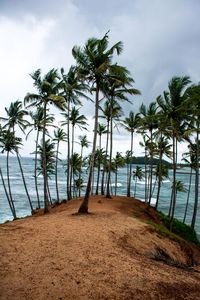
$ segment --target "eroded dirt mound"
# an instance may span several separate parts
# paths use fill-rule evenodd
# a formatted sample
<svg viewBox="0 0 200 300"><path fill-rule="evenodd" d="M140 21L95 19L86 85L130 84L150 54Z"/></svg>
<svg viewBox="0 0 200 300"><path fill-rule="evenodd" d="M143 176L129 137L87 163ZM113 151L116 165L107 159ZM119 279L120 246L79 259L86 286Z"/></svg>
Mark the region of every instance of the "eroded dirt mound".
<svg viewBox="0 0 200 300"><path fill-rule="evenodd" d="M81 200L72 201L66 204L59 205L52 209L49 214L44 216L39 212L32 217L1 225L0 230L0 299L98 299L200 299L200 273L198 273L198 265L195 270L192 265L200 263L200 251L187 243L181 243L158 234L152 227L140 220L153 220L159 224L159 218L154 210L147 211L144 204L136 200L123 197L115 197L108 199L96 196L91 199L90 204L91 215L74 215L78 208Z"/></svg>

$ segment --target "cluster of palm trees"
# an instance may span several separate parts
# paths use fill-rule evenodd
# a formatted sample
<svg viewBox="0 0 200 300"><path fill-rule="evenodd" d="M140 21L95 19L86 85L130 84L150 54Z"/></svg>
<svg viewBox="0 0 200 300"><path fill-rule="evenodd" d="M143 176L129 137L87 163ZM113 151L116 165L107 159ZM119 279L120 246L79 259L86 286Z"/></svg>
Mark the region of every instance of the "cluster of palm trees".
<svg viewBox="0 0 200 300"><path fill-rule="evenodd" d="M9 178L9 154L13 152L16 154L20 168L25 189L32 213L33 207L28 191L19 152L22 141L16 134L16 126L28 137L32 131L36 131L36 138L34 154L34 173L35 185L38 207L41 208L41 200L39 195L37 179L40 173L43 177L43 200L44 212L48 212L48 208L52 201L48 180L51 175L55 175L56 201L60 201L58 182L59 147L61 142L66 142L66 196L67 200L80 196L83 185L83 167L87 167L88 178L84 197L78 213L87 213L89 197L92 193L105 195L108 199L117 194L118 169L127 165L127 197L132 197L132 179L135 178L134 197L136 193L136 182L145 177L145 200L150 207L155 185L152 181L155 175L157 187L156 203L155 207L158 208L161 187L163 179L168 176L168 171L163 163L164 156L172 160L173 174L169 215L173 221L175 212L177 191L184 188L181 182L177 182L177 163L178 143L184 141L188 143L189 152L185 154L185 159L195 173L195 192L194 207L191 226L194 230L196 220L199 194L199 145L200 85L191 85L189 77L173 77L168 84L168 89L153 102L146 106L142 104L138 112L131 111L124 119L121 103L125 101L132 102L131 98L141 92L133 87L134 81L126 67L113 62L114 54L120 55L123 49L123 45L120 41L109 48L109 37L107 32L102 39L90 38L83 47L73 46L72 53L77 65L71 66L67 74L62 68L59 74L57 69L52 69L43 77L40 68L31 74L36 92L27 94L24 99L24 104L20 101L13 102L6 110L6 118L1 117L0 144L3 153L7 152L7 181L5 182L4 176L0 167L0 174L7 199L14 218L17 218ZM83 148L88 147L89 143L86 135L79 136L80 154L74 151L75 136L76 128L86 131L88 126L86 117L79 112L83 101L93 101L94 109L94 125L92 147L91 153L87 159L83 156ZM113 130L120 127L130 133L130 148L124 156L118 152L113 158ZM134 137L135 133L142 134L145 160L144 173L139 166L133 171ZM63 121L56 125L54 115L50 113L50 109L53 104L60 111ZM111 174L114 173L115 189L111 191ZM105 133L106 137L106 145L102 148L102 137ZM50 127L54 127L54 136L50 135ZM154 158L158 158L158 165L153 165ZM189 199L188 194L186 209L186 215ZM96 191L93 189L95 180Z"/></svg>

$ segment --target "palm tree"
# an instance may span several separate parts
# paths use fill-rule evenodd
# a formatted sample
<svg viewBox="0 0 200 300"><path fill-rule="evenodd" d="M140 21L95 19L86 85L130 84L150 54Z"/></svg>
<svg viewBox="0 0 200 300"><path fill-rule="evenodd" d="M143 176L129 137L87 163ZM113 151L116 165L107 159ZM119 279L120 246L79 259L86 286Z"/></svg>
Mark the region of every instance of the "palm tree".
<svg viewBox="0 0 200 300"><path fill-rule="evenodd" d="M189 133L193 134L193 137L195 133L195 137L194 140L195 141L191 142L192 136L190 140L186 139L192 147L194 151L195 161L195 195L193 212L191 226L194 231L194 229L196 221L197 212L199 197L199 174L200 152L200 146L199 148L200 142L199 138L200 126L200 105L199 101L200 97L200 84L197 85L193 85L187 89L185 93L187 98L186 103L185 109L187 114L187 121L189 121ZM185 134L188 135L188 132Z"/></svg>
<svg viewBox="0 0 200 300"><path fill-rule="evenodd" d="M75 197L75 192L76 192L75 188L76 186L79 190L81 187L81 182L77 181L78 180L79 180L79 173L80 175L82 165L82 161L81 156L77 153L73 153L73 154L70 159L70 164L72 169L73 179L73 197ZM78 176L78 179L77 180L75 178L75 176ZM76 195L77 197L77 194Z"/></svg>
<svg viewBox="0 0 200 300"><path fill-rule="evenodd" d="M55 159L56 160L55 163L55 177L56 187L57 201L59 204L60 199L59 198L58 179L58 163L59 157L58 159L59 150L59 146L61 141L66 142L67 140L67 136L63 129L57 128L57 130L54 130L54 137L53 141L57 142L56 156Z"/></svg>
<svg viewBox="0 0 200 300"><path fill-rule="evenodd" d="M83 48L75 46L72 50L72 54L76 60L78 69L79 75L90 83L91 83L95 91L95 117L94 128L93 145L89 171L88 179L85 196L83 201L79 209L79 213L88 213L88 204L91 187L92 176L96 146L97 136L98 122L99 100L99 95L102 83L107 72L111 64L111 61L115 52L119 55L122 51L122 44L120 41L108 49L108 33L106 33L102 39L92 38L88 40Z"/></svg>
<svg viewBox="0 0 200 300"><path fill-rule="evenodd" d="M187 214L188 207L189 203L191 187L192 179L192 171L196 169L196 150L195 152L196 145L194 145L191 141L189 145L188 144L189 152L183 154L183 156L182 160L189 165L190 165L190 173L189 178L188 189L186 203L185 210L184 214L183 223L185 223Z"/></svg>
<svg viewBox="0 0 200 300"><path fill-rule="evenodd" d="M140 123L140 117L139 113L135 114L133 113L135 112L131 111L130 110L129 117L127 117L123 120L122 121L122 125L129 133L130 131L131 136L131 140L130 155L130 159L131 161L129 167L129 174L127 190L127 197L130 197L131 195L131 185L132 167L133 149L133 136L135 131L138 127Z"/></svg>
<svg viewBox="0 0 200 300"><path fill-rule="evenodd" d="M85 135L83 136L79 136L79 139L81 147L81 160L83 163L83 149L84 147L87 148L89 147L89 143L91 143L87 140L87 136ZM81 188L82 182L81 178L82 166L81 167L81 172L79 174L79 181L78 179L79 187L79 198L81 195Z"/></svg>
<svg viewBox="0 0 200 300"><path fill-rule="evenodd" d="M157 128L158 125L156 112L157 112L158 107L156 102L151 102L147 108L143 103L140 108L140 113L143 117L141 120L141 129L145 131L146 130L150 131L149 132L149 140L150 160L150 176L149 181L150 179L149 186L149 197L148 201L149 207L151 203L152 190L152 186L153 166L153 160L155 145L153 142L153 130Z"/></svg>
<svg viewBox="0 0 200 300"><path fill-rule="evenodd" d="M49 186L48 181L49 178L51 178L51 175L55 175L55 166L56 162L55 149L55 143L48 139L49 140L45 140L45 151L44 152L43 146L43 141L41 141L41 145L38 146L39 159L38 174L38 175L42 174L44 177L44 172L46 172L47 176L46 186L47 194L47 202L48 200L47 206L48 208L49 203L49 201L51 205L52 203ZM43 153L45 152L46 157L45 158L46 163L45 167L45 171L44 169L43 158Z"/></svg>
<svg viewBox="0 0 200 300"><path fill-rule="evenodd" d="M69 117L70 119L71 104L77 105L81 105L80 97L85 98L89 98L83 93L88 90L88 86L81 80L80 79L77 72L77 68L75 66L71 66L67 74L64 74L64 69L61 69L62 79L61 87L62 91L61 95L62 94L65 100L67 106L66 111L67 109L67 113L64 115L68 118L66 120L67 130L67 162L67 199L70 200L72 196L71 197L70 176L71 172L70 165L70 155L71 157L70 148L70 122Z"/></svg>
<svg viewBox="0 0 200 300"><path fill-rule="evenodd" d="M6 193L10 208L14 219L16 219L17 218L16 213L16 211L12 195L10 182L9 163L9 154L12 153L15 147L15 144L16 142L13 137L13 132L12 132L8 130L1 132L0 141L0 146L2 149L2 153L6 152L7 154L6 164L7 174L8 192L9 193ZM6 189L5 190L6 192Z"/></svg>
<svg viewBox="0 0 200 300"><path fill-rule="evenodd" d="M11 103L9 107L10 108L5 108L6 114L7 112L7 117L0 117L0 120L6 123L4 127L4 128L7 127L14 132L15 130L15 126L18 125L18 126L23 133L24 131L24 130L29 123L28 121L24 119L24 116L29 114L28 113L27 111L22 109L22 102L18 100L16 101Z"/></svg>
<svg viewBox="0 0 200 300"><path fill-rule="evenodd" d="M168 130L171 134L173 151L172 150L173 160L173 181L172 190L171 203L170 207L172 208L170 212L171 222L173 221L175 211L176 203L176 177L177 155L177 144L181 137L182 133L181 127L183 124L185 115L184 108L185 103L186 99L186 95L185 90L190 82L188 75L183 77L173 77L170 81L168 85L169 92L165 91L163 96L160 96L157 101L162 111L165 115L168 120Z"/></svg>
<svg viewBox="0 0 200 300"><path fill-rule="evenodd" d="M120 168L124 167L125 163L125 159L124 158L120 152L117 152L115 157L113 161L115 166L115 197L117 194L117 189L118 173L118 168Z"/></svg>
<svg viewBox="0 0 200 300"><path fill-rule="evenodd" d="M106 198L111 198L110 191L111 170L112 159L113 143L113 120L118 121L122 114L122 109L121 107L116 100L112 99L105 101L105 106L104 113L107 118L107 122L109 127L110 124L110 128L108 127L108 131L110 134L110 150L108 164L108 171L106 191ZM108 154L107 149L108 146L106 146L106 156L105 156L106 158Z"/></svg>
<svg viewBox="0 0 200 300"><path fill-rule="evenodd" d="M80 108L77 109L75 106L71 109L69 119L70 124L71 122L72 128L71 145L71 156L73 156L74 150L74 145L75 127L78 126L81 130L83 129L87 130L86 126L87 124L86 120L88 119L83 115L80 115L79 110ZM69 186L69 196L71 195L72 181L73 175L73 171L71 167ZM64 113L63 114L67 121L62 121L61 124L64 125L68 124L68 114ZM69 170L68 171L69 173Z"/></svg>
<svg viewBox="0 0 200 300"><path fill-rule="evenodd" d="M48 213L48 205L47 184L47 178L46 159L46 155L45 151L46 151L45 145L46 141L46 130L47 108L48 104L54 104L58 108L62 110L64 109L65 103L64 98L58 95L58 91L59 87L58 83L59 77L56 69L51 69L43 78L41 75L41 70L39 69L34 72L31 76L34 82L34 86L38 89L38 94L34 93L28 93L23 101L26 103L30 103L29 107L39 106L43 106L44 117L43 124L42 144L43 144L42 148L43 152L43 161L42 159L43 167L44 190L44 213Z"/></svg>
<svg viewBox="0 0 200 300"><path fill-rule="evenodd" d="M99 149L101 149L101 141L102 135L107 133L107 128L105 124L99 123L98 122L98 127L97 132L99 136Z"/></svg>
<svg viewBox="0 0 200 300"><path fill-rule="evenodd" d="M28 112L22 109L22 102L20 101L16 101L12 103L11 103L9 107L10 108L5 108L5 109L7 113L7 118L2 118L7 122L4 127L8 128L8 130L6 133L6 134L11 145L13 145L16 141L16 145L15 147L13 146L13 150L15 151L20 169L25 190L30 206L32 214L33 212L33 208L29 193L27 187L25 179L21 162L19 155L19 146L21 145L21 141L19 138L15 137L15 129L17 124L20 129L24 134L24 129L29 125L28 121L24 119L24 116L28 114ZM8 133L9 131L12 132L12 135Z"/></svg>
<svg viewBox="0 0 200 300"><path fill-rule="evenodd" d="M98 148L96 151L95 156L95 160L97 168L97 174L96 189L96 195L98 195L99 187L100 174L101 166L101 162L105 160L105 152L103 148Z"/></svg>
<svg viewBox="0 0 200 300"><path fill-rule="evenodd" d="M43 107L38 106L36 110L37 111L30 111L30 115L33 122L31 124L31 122L25 127L32 127L28 133L27 133L26 137L27 139L30 133L31 133L33 129L36 130L36 135L35 148L34 155L35 153L34 162L34 176L36 192L37 200L38 204L38 208L40 208L40 200L38 188L37 175L37 161L39 137L40 132L42 132L43 128L44 116L44 112ZM47 127L52 126L54 119L53 115L49 114L47 114L46 119L46 133L48 133L47 128Z"/></svg>
<svg viewBox="0 0 200 300"><path fill-rule="evenodd" d="M144 172L143 172L141 167L137 166L136 167L135 171L133 171L133 177L135 181L134 194L134 199L136 196L137 180L142 180L142 179L144 176Z"/></svg>

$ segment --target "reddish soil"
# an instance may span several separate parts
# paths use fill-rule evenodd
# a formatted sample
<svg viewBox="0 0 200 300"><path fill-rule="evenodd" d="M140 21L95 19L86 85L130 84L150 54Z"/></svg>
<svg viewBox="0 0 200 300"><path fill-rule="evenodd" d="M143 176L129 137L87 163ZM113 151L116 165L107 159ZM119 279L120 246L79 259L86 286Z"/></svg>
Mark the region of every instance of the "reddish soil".
<svg viewBox="0 0 200 300"><path fill-rule="evenodd" d="M133 199L124 197L113 197L113 199L106 199L101 196L91 197L90 204L91 214L85 215L72 214L77 211L81 200L75 200L52 208L49 214L45 215L39 212L34 216L0 225L0 299L21 300L25 299L30 300L99 299L192 299L200 299L200 267L190 267L194 262L198 265L200 261L200 250L185 242L179 242L155 231L153 226L143 221L153 220L156 224L160 222L156 212L152 209L148 211L143 203Z"/></svg>

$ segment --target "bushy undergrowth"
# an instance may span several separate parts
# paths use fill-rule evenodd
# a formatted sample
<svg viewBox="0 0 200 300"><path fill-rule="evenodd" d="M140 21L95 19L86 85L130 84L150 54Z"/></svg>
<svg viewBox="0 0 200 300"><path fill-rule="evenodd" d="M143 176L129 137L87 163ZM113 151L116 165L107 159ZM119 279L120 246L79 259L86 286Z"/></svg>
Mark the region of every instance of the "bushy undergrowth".
<svg viewBox="0 0 200 300"><path fill-rule="evenodd" d="M195 243L196 245L200 246L200 241L198 240L196 232L192 230L192 228L188 225L187 225L176 219L174 219L172 225L172 232L191 242ZM170 229L170 218L162 213L163 212L159 212L160 219L167 228Z"/></svg>

